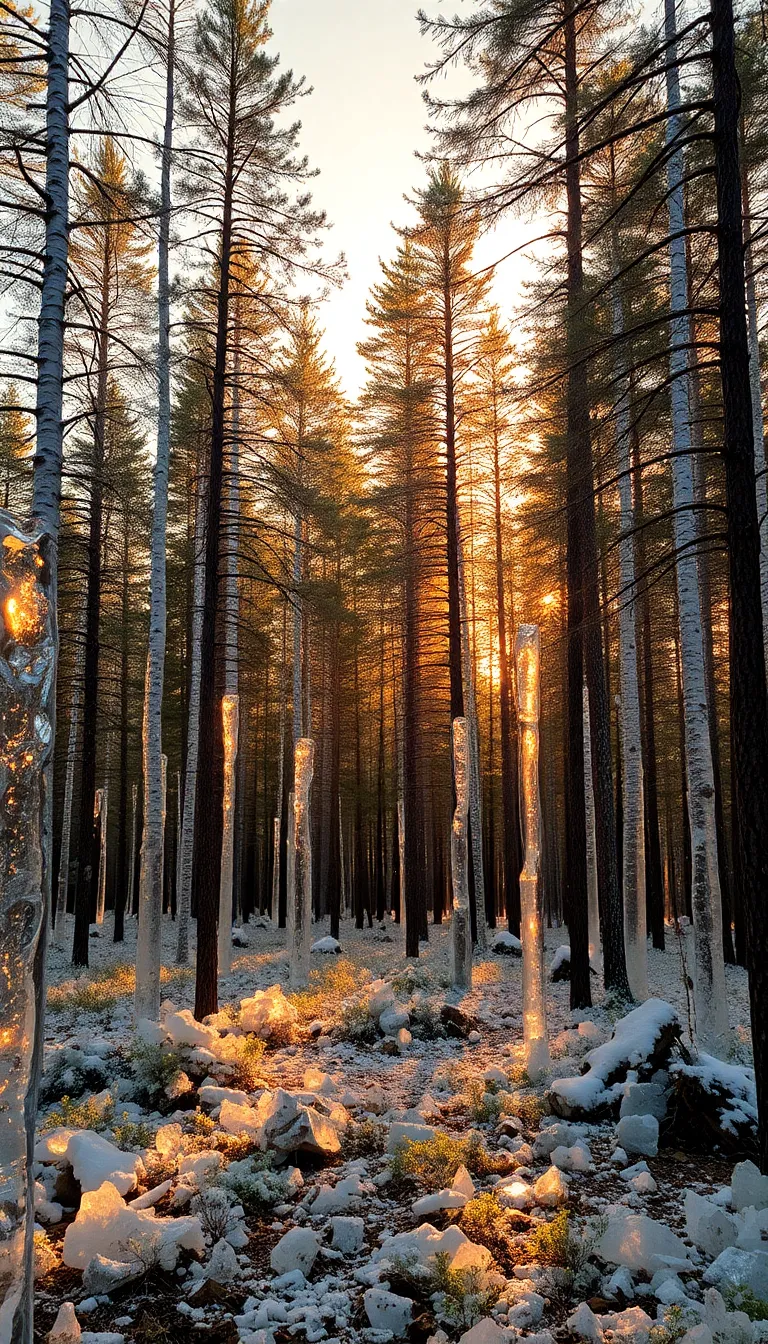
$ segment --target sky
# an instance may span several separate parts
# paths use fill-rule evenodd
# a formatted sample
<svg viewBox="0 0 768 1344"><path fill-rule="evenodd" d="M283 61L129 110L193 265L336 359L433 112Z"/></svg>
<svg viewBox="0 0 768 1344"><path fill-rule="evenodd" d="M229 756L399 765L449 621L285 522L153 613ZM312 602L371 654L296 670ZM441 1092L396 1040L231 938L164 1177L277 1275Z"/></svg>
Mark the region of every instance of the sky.
<svg viewBox="0 0 768 1344"><path fill-rule="evenodd" d="M364 381L364 364L356 352L356 343L365 337L365 301L378 276L379 258L390 259L397 243L390 225L407 223L412 215L403 196L423 181L426 169L414 155L429 148L425 109L415 77L434 56L436 47L428 37L421 38L415 16L419 0L273 0L271 24L282 64L305 76L315 91L298 106L303 126L301 145L320 174L313 184L314 199L335 225L328 235L328 255L345 252L349 277L342 290L334 292L324 304L319 317L327 332L327 349L333 357L346 392L354 397ZM477 251L477 265L487 265L524 239L529 225L508 221L494 237L483 240ZM507 316L528 267L521 257L502 266L496 279L494 296ZM457 0L421 0L428 13L452 12ZM463 71L453 78L467 82Z"/></svg>

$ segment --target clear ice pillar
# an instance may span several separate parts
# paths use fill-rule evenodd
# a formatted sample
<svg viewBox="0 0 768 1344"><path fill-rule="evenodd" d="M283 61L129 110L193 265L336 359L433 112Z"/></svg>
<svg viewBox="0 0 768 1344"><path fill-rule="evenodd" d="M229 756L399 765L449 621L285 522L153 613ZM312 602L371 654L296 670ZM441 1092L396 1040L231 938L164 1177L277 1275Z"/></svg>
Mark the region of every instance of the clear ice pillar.
<svg viewBox="0 0 768 1344"><path fill-rule="evenodd" d="M515 651L520 735L520 757L522 826L524 846L524 865L520 877L523 968L523 1020L526 1067L532 1080L536 1080L550 1063L547 1033L541 888L539 881L540 849L539 750L540 676L540 633L537 625L521 625L518 629Z"/></svg>
<svg viewBox="0 0 768 1344"><path fill-rule="evenodd" d="M300 737L295 744L294 753L295 760L293 814L293 842L292 888L289 892L292 914L290 933L290 983L293 988L303 987L308 983L310 963L311 908L312 888L312 868L309 797L314 768L314 740Z"/></svg>
<svg viewBox="0 0 768 1344"><path fill-rule="evenodd" d="M469 786L469 753L470 747L467 720L461 716L453 719L452 732L454 775L456 802L451 835L451 869L453 901L451 939L452 961L452 986L458 989L470 989L472 981L472 954L468 870L468 808Z"/></svg>

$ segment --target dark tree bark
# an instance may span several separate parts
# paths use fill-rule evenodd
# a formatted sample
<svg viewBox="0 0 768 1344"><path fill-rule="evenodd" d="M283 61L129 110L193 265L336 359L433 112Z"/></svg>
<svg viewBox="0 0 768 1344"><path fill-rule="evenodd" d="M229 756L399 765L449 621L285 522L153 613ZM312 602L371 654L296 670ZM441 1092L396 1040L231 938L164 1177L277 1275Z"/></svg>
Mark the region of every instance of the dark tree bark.
<svg viewBox="0 0 768 1344"><path fill-rule="evenodd" d="M503 840L502 844L505 906L509 930L519 937L520 931L520 891L519 878L522 865L520 831L518 784L518 732L516 703L510 680L504 573L500 469L498 443L498 435L494 432L494 512L496 587L496 609L499 651L499 685L501 752L501 775Z"/></svg>
<svg viewBox="0 0 768 1344"><path fill-rule="evenodd" d="M129 686L129 573L128 569L129 551L129 525L125 518L123 538L121 602L121 650L118 820L114 917L114 942L122 942L124 937L124 916L126 903L130 898L127 890L129 857L128 832L129 828L128 805Z"/></svg>
<svg viewBox="0 0 768 1344"><path fill-rule="evenodd" d="M730 660L734 803L736 808L741 890L745 912L753 1045L759 1121L760 1168L768 1172L768 957L768 907L764 898L768 885L768 710L760 596L759 539L746 315L739 154L740 92L736 67L732 0L711 0L713 95L720 322L719 344L723 405L723 448L728 516L728 549L731 604Z"/></svg>

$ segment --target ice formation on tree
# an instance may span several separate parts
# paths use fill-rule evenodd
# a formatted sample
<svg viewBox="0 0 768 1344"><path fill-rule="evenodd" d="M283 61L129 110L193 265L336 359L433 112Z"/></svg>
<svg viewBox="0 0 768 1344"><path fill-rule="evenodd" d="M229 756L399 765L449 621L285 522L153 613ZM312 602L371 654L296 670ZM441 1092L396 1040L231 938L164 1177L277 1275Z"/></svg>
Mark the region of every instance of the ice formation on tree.
<svg viewBox="0 0 768 1344"><path fill-rule="evenodd" d="M536 1078L549 1063L546 1010L542 905L539 877L540 849L539 754L540 666L540 633L537 625L521 625L518 630L515 649L520 737L521 800L524 848L524 863L520 879L523 962L523 1020L526 1066L531 1077Z"/></svg>
<svg viewBox="0 0 768 1344"><path fill-rule="evenodd" d="M42 1024L43 998L40 946L45 934L45 889L50 863L49 801L44 790L44 770L52 744L51 720L55 659L51 574L41 533L23 531L6 512L0 510L0 670L3 710L0 720L0 797L4 820L0 833L0 949L3 955L0 982L0 1088L4 1115L0 1141L0 1207L4 1211L0 1233L0 1278L5 1296L0 1315L0 1341L31 1338L33 1267L33 1183L29 1178L33 1148L38 1075L37 1044Z"/></svg>
<svg viewBox="0 0 768 1344"><path fill-rule="evenodd" d="M314 768L314 741L309 738L299 738L295 745L295 765L293 807L293 840L289 872L292 882L289 892L290 912L291 916L289 945L290 953L290 982L293 987L305 986L308 980L310 965L311 905L312 884L309 797Z"/></svg>
<svg viewBox="0 0 768 1344"><path fill-rule="evenodd" d="M218 938L218 968L220 976L231 972L232 948L233 882L234 865L236 770L239 723L239 695L227 693L222 698L224 761L223 831L221 863Z"/></svg>
<svg viewBox="0 0 768 1344"><path fill-rule="evenodd" d="M451 866L453 905L451 938L452 958L452 983L455 988L470 989L472 980L472 954L468 874L469 749L467 720L461 716L453 720L452 733L456 805L452 824L451 845Z"/></svg>

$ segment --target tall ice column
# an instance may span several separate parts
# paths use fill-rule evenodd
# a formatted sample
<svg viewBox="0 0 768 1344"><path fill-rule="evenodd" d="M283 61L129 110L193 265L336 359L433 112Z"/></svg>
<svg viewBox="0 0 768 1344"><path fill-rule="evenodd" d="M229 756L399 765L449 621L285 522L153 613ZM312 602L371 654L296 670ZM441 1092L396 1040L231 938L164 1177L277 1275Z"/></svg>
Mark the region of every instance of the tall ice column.
<svg viewBox="0 0 768 1344"><path fill-rule="evenodd" d="M453 719L452 732L456 802L451 835L451 869L453 896L452 927L452 986L459 989L470 989L472 981L472 953L468 873L469 752L470 748L467 719L463 717Z"/></svg>
<svg viewBox="0 0 768 1344"><path fill-rule="evenodd" d="M229 974L231 970L232 954L233 876L234 868L236 769L239 729L239 694L226 693L222 698L224 761L223 832L220 877L220 895L218 937L218 971L220 976Z"/></svg>
<svg viewBox="0 0 768 1344"><path fill-rule="evenodd" d="M524 846L524 864L520 879L521 899L521 925L523 964L523 1021L526 1067L532 1080L536 1080L549 1064L544 968L543 915L540 881L539 721L540 699L540 633L537 625L521 625L518 629L515 649L520 737L520 758L522 823Z"/></svg>
<svg viewBox="0 0 768 1344"><path fill-rule="evenodd" d="M293 988L306 986L309 977L311 918L312 875L309 797L314 768L314 740L300 737L295 744L295 765L293 811L293 837L292 890L288 890L292 913L290 929L290 983Z"/></svg>
<svg viewBox="0 0 768 1344"><path fill-rule="evenodd" d="M44 771L51 749L55 654L54 611L42 534L22 530L8 513L0 510L0 809L0 1064L0 1286L0 1341L32 1341L32 1318L34 1222L32 1164L38 1085L42 1051L42 1016L44 1009L45 919L44 880L51 857L45 819Z"/></svg>

